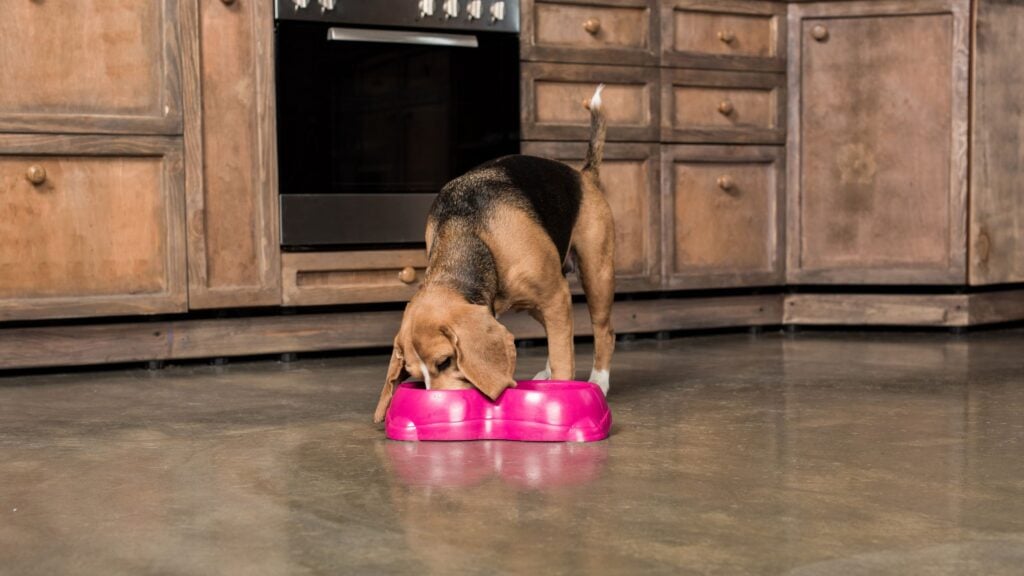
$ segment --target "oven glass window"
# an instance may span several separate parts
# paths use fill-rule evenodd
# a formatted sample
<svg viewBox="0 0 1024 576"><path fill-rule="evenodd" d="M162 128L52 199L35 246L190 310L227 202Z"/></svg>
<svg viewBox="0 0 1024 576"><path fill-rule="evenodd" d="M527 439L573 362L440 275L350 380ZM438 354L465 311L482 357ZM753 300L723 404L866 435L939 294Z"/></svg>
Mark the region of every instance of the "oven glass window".
<svg viewBox="0 0 1024 576"><path fill-rule="evenodd" d="M277 95L280 185L282 194L436 193L447 181L490 159L519 152L519 80L517 36L509 34L479 34L479 48L451 47L327 40L328 25L279 21L277 35Z"/></svg>

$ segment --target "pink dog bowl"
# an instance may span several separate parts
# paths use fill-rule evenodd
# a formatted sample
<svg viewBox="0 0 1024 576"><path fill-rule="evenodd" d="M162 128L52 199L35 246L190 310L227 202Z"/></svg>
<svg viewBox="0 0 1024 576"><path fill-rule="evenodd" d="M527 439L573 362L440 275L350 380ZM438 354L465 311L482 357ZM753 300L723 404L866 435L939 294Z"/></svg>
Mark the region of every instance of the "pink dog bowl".
<svg viewBox="0 0 1024 576"><path fill-rule="evenodd" d="M431 441L500 440L550 442L587 442L601 440L608 436L611 424L611 414L600 387L590 383L575 381L520 381L515 388L506 389L495 402L476 390L426 390L421 383L406 382L397 386L385 419L385 431L388 438L404 441L426 440Z"/></svg>

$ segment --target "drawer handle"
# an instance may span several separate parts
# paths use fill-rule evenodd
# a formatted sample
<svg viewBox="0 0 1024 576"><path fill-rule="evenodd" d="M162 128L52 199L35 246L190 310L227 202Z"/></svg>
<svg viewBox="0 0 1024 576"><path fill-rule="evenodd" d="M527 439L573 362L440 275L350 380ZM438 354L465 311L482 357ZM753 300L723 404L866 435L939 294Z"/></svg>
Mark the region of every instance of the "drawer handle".
<svg viewBox="0 0 1024 576"><path fill-rule="evenodd" d="M732 177L727 175L724 175L717 178L717 184L720 189L727 192L735 189L736 185L735 181Z"/></svg>
<svg viewBox="0 0 1024 576"><path fill-rule="evenodd" d="M416 281L417 277L417 273L414 267L405 267L398 273L398 277L400 281L406 284L411 284Z"/></svg>
<svg viewBox="0 0 1024 576"><path fill-rule="evenodd" d="M42 166L36 165L31 165L26 172L26 178L33 186L38 186L44 183L47 177L46 171Z"/></svg>
<svg viewBox="0 0 1024 576"><path fill-rule="evenodd" d="M725 116L729 116L734 112L735 108L732 102L728 100L724 100L719 103L718 108L719 113Z"/></svg>
<svg viewBox="0 0 1024 576"><path fill-rule="evenodd" d="M813 38L819 42L825 41L829 36L829 32L826 26L820 25L815 25L811 30L811 34Z"/></svg>
<svg viewBox="0 0 1024 576"><path fill-rule="evenodd" d="M718 32L717 36L720 41L726 44L732 44L736 39L735 33L730 30L724 30Z"/></svg>
<svg viewBox="0 0 1024 576"><path fill-rule="evenodd" d="M224 5L228 5L229 6L235 3L236 0L221 0Z"/></svg>
<svg viewBox="0 0 1024 576"><path fill-rule="evenodd" d="M601 28L601 24L599 20L595 18L590 18L583 22L583 27L586 32L591 35L595 35L599 32Z"/></svg>

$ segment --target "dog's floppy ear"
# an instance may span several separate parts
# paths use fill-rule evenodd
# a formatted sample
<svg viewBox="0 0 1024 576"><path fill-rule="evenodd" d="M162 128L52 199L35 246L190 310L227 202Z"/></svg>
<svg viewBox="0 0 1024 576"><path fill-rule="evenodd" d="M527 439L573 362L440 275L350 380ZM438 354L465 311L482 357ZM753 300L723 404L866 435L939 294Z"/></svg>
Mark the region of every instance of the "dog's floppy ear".
<svg viewBox="0 0 1024 576"><path fill-rule="evenodd" d="M457 315L449 325L442 326L442 332L450 341L455 351L455 360L457 368L474 386L493 400L497 399L506 388L515 387L516 383L513 377L516 363L516 353L513 335L491 315L490 311L484 306L472 305L470 309Z"/></svg>
<svg viewBox="0 0 1024 576"><path fill-rule="evenodd" d="M409 373L405 369L405 363L402 350L397 337L396 337L392 354L386 378L374 416L374 422L377 423L383 422L394 392L394 387L409 377Z"/></svg>

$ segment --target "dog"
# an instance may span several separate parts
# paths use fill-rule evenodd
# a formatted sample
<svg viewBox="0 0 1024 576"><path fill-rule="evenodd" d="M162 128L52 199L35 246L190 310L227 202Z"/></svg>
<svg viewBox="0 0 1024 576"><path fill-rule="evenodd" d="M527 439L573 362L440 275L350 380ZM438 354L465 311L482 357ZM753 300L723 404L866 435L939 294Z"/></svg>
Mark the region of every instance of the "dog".
<svg viewBox="0 0 1024 576"><path fill-rule="evenodd" d="M446 184L431 207L425 233L428 264L423 282L405 308L373 421L383 422L396 385L411 377L424 382L428 389L459 389L475 387L494 401L506 388L515 386L516 352L513 335L496 319L504 312L525 310L544 326L548 343L548 363L537 379L573 380L575 375L573 310L566 270L573 258L584 290L596 343L590 381L608 393L615 339L610 317L614 298L614 225L611 210L603 194L599 175L607 126L601 100L602 84L584 105L590 111L590 137L583 167L578 171L560 162L526 155L507 156L485 163Z"/></svg>

